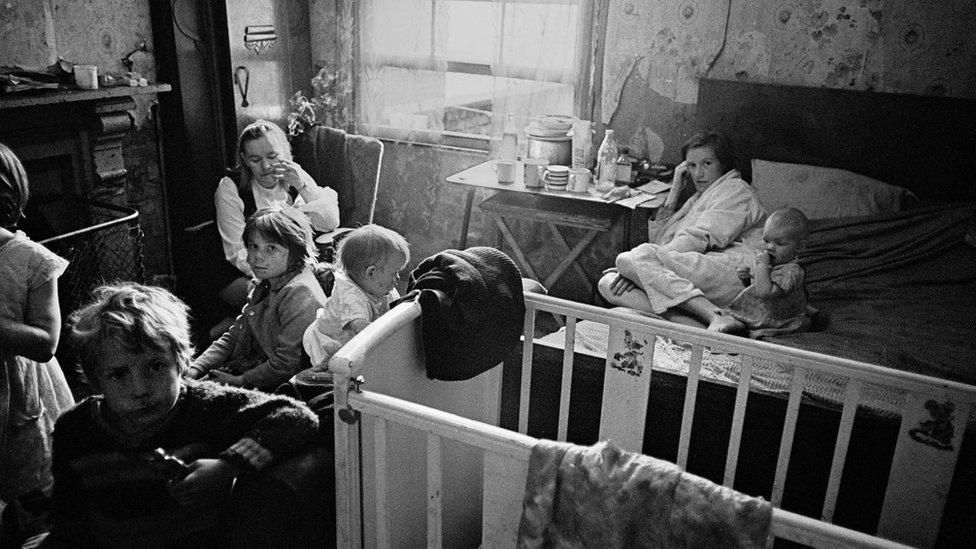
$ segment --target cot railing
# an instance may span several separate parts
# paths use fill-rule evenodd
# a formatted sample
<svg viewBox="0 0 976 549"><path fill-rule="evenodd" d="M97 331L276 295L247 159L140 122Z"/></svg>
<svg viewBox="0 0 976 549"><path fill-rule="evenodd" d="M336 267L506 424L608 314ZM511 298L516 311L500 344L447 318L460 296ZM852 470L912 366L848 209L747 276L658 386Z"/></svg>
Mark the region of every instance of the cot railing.
<svg viewBox="0 0 976 549"><path fill-rule="evenodd" d="M468 388L469 382L451 384L441 396L430 396L428 386L414 386L412 397L400 386L412 377L423 378L418 304L401 304L347 344L329 363L336 379L336 425L339 546L359 546L364 531L375 530L378 534L367 544L388 542L390 508L383 508L382 487L391 480L385 451L400 448L389 437L402 437L397 428L421 429L428 436L416 453L427 455L428 543L445 543L435 525L444 519L444 506L438 501L443 495L440 475L433 473L447 462L458 468L455 447L448 459L441 451L447 439L484 452L481 486L485 519L481 540L511 539L512 507L498 504L498 489L523 488L527 449L534 440L526 436L532 372L533 334L537 313L544 312L565 317L557 440L566 440L569 416L569 389L572 383L576 323L588 320L609 325L599 439L612 439L621 448L641 452L649 396L655 338L662 337L691 345L676 463L686 467L696 403L701 377L704 350L739 354L742 358L723 477L725 486L734 484L752 370L757 360L770 360L793 370L770 501L777 507L781 504L803 392L811 373L831 373L847 380L820 521L777 510L776 534L806 543L835 546L836 534L852 540L846 529L827 524L832 521L856 411L863 402L863 388L869 384L883 385L904 395L899 430L877 535L924 547L935 544L947 495L959 454L960 440L976 399L976 387L829 356L701 330L631 314L529 293L526 298L518 427L519 435L497 427L500 380L490 375ZM915 442L909 434L910 428L927 420L926 402L951 403L960 422L952 449L938 449ZM623 351L624 336L645 341L644 351L629 368L621 368L614 355ZM401 364L411 365L398 382L374 384L380 370L402 370ZM363 481L360 459L380 461L368 482ZM357 392L350 380L365 375L367 391ZM438 399L456 396L454 411ZM360 420L351 426L341 421L338 416ZM865 537L853 543L870 545L875 538ZM362 524L363 516L375 517L376 524ZM479 459L466 456L463 464ZM461 411L458 418L448 412Z"/></svg>
<svg viewBox="0 0 976 549"><path fill-rule="evenodd" d="M390 454L385 444L385 433L391 423L401 425L425 434L427 444L426 461L426 541L428 547L442 547L444 526L442 519L443 499L441 446L444 440L458 441L484 451L484 467L481 480L483 491L480 546L487 548L515 546L530 453L537 439L431 408L369 391L349 392L347 404L362 416L373 416L374 463L362 463L363 468L374 468L376 477L375 492L377 526L375 547L393 547L397 532L388 519L391 504L388 500L387 472L391 469ZM907 546L779 509L774 509L770 533L773 538L785 539L814 547L831 547L897 548Z"/></svg>
<svg viewBox="0 0 976 549"><path fill-rule="evenodd" d="M770 502L775 506L781 505L801 400L810 372L820 372L845 378L846 386L821 519L832 522L857 407L863 404L862 391L867 384L881 385L903 395L901 422L878 528L878 535L922 546L934 546L961 445L962 436L976 400L976 387L860 362L699 329L616 310L610 310L536 294L527 294L522 357L521 403L528 403L532 373L535 318L541 312L564 316L563 363L557 433L559 440L566 440L570 387L572 383L575 327L583 319L609 325L599 439L611 439L626 450L641 451L646 415L633 412L647 410L654 349L654 338L661 337L692 345L678 445L677 463L684 468L687 463L704 350L739 354L742 359L722 484L733 486L753 367L757 360L768 360L792 369L792 377ZM911 428L929 420L931 402L950 407L961 420L955 429L956 443L947 449L917 443L910 435ZM627 351L624 334L629 331L631 341L642 337L646 342L639 369L613 367L614 355ZM528 425L528 405L519 408L519 432L525 433Z"/></svg>

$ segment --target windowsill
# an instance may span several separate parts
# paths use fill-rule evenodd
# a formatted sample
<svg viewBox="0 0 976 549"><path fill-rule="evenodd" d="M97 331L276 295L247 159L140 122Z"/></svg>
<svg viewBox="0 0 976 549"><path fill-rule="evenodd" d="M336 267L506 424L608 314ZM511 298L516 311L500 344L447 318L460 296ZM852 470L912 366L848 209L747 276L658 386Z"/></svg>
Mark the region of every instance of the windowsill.
<svg viewBox="0 0 976 549"><path fill-rule="evenodd" d="M489 151L482 149L466 147L415 140L385 136L372 136L383 142L392 144L416 146L434 148L442 150L474 155L483 157L487 159L489 155Z"/></svg>

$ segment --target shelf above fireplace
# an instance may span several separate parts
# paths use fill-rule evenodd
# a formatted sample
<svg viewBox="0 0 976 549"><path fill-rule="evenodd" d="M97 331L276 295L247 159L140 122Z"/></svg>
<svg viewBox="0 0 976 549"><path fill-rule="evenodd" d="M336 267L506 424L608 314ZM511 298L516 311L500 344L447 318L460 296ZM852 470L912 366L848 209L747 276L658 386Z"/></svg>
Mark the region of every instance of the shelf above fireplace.
<svg viewBox="0 0 976 549"><path fill-rule="evenodd" d="M146 86L134 87L120 86L90 90L70 89L62 90L29 92L0 95L0 110L7 109L53 105L76 102L95 101L113 98L167 92L172 89L170 84L157 83Z"/></svg>

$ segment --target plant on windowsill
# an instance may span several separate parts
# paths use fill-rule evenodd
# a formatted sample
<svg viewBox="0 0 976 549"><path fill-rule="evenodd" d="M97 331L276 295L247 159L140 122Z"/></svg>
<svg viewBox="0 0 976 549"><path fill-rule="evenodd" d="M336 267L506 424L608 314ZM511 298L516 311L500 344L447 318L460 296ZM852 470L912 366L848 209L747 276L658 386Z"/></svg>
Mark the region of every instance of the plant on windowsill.
<svg viewBox="0 0 976 549"><path fill-rule="evenodd" d="M287 129L289 137L294 137L303 133L310 127L319 124L335 128L344 129L348 122L348 110L346 102L351 92L347 80L340 78L338 72L322 68L315 77L311 79L313 93L311 98L307 97L302 90L297 91L289 100L292 109L287 118Z"/></svg>

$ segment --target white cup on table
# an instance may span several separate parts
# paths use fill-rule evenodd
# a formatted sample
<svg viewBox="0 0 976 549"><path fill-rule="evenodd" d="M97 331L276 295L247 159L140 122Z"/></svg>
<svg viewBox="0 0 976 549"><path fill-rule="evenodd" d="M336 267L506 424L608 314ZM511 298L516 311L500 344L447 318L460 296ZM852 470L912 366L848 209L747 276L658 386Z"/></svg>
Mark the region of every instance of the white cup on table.
<svg viewBox="0 0 976 549"><path fill-rule="evenodd" d="M526 158L524 162L524 186L527 188L540 188L544 186L543 172L548 165L548 160L543 158Z"/></svg>
<svg viewBox="0 0 976 549"><path fill-rule="evenodd" d="M567 189L567 190L573 192L587 192L592 179L592 174L587 168L570 168Z"/></svg>
<svg viewBox="0 0 976 549"><path fill-rule="evenodd" d="M514 183L516 176L516 170L517 162L513 160L505 160L499 159L493 164L492 169L496 172L496 176L499 183L509 184Z"/></svg>

